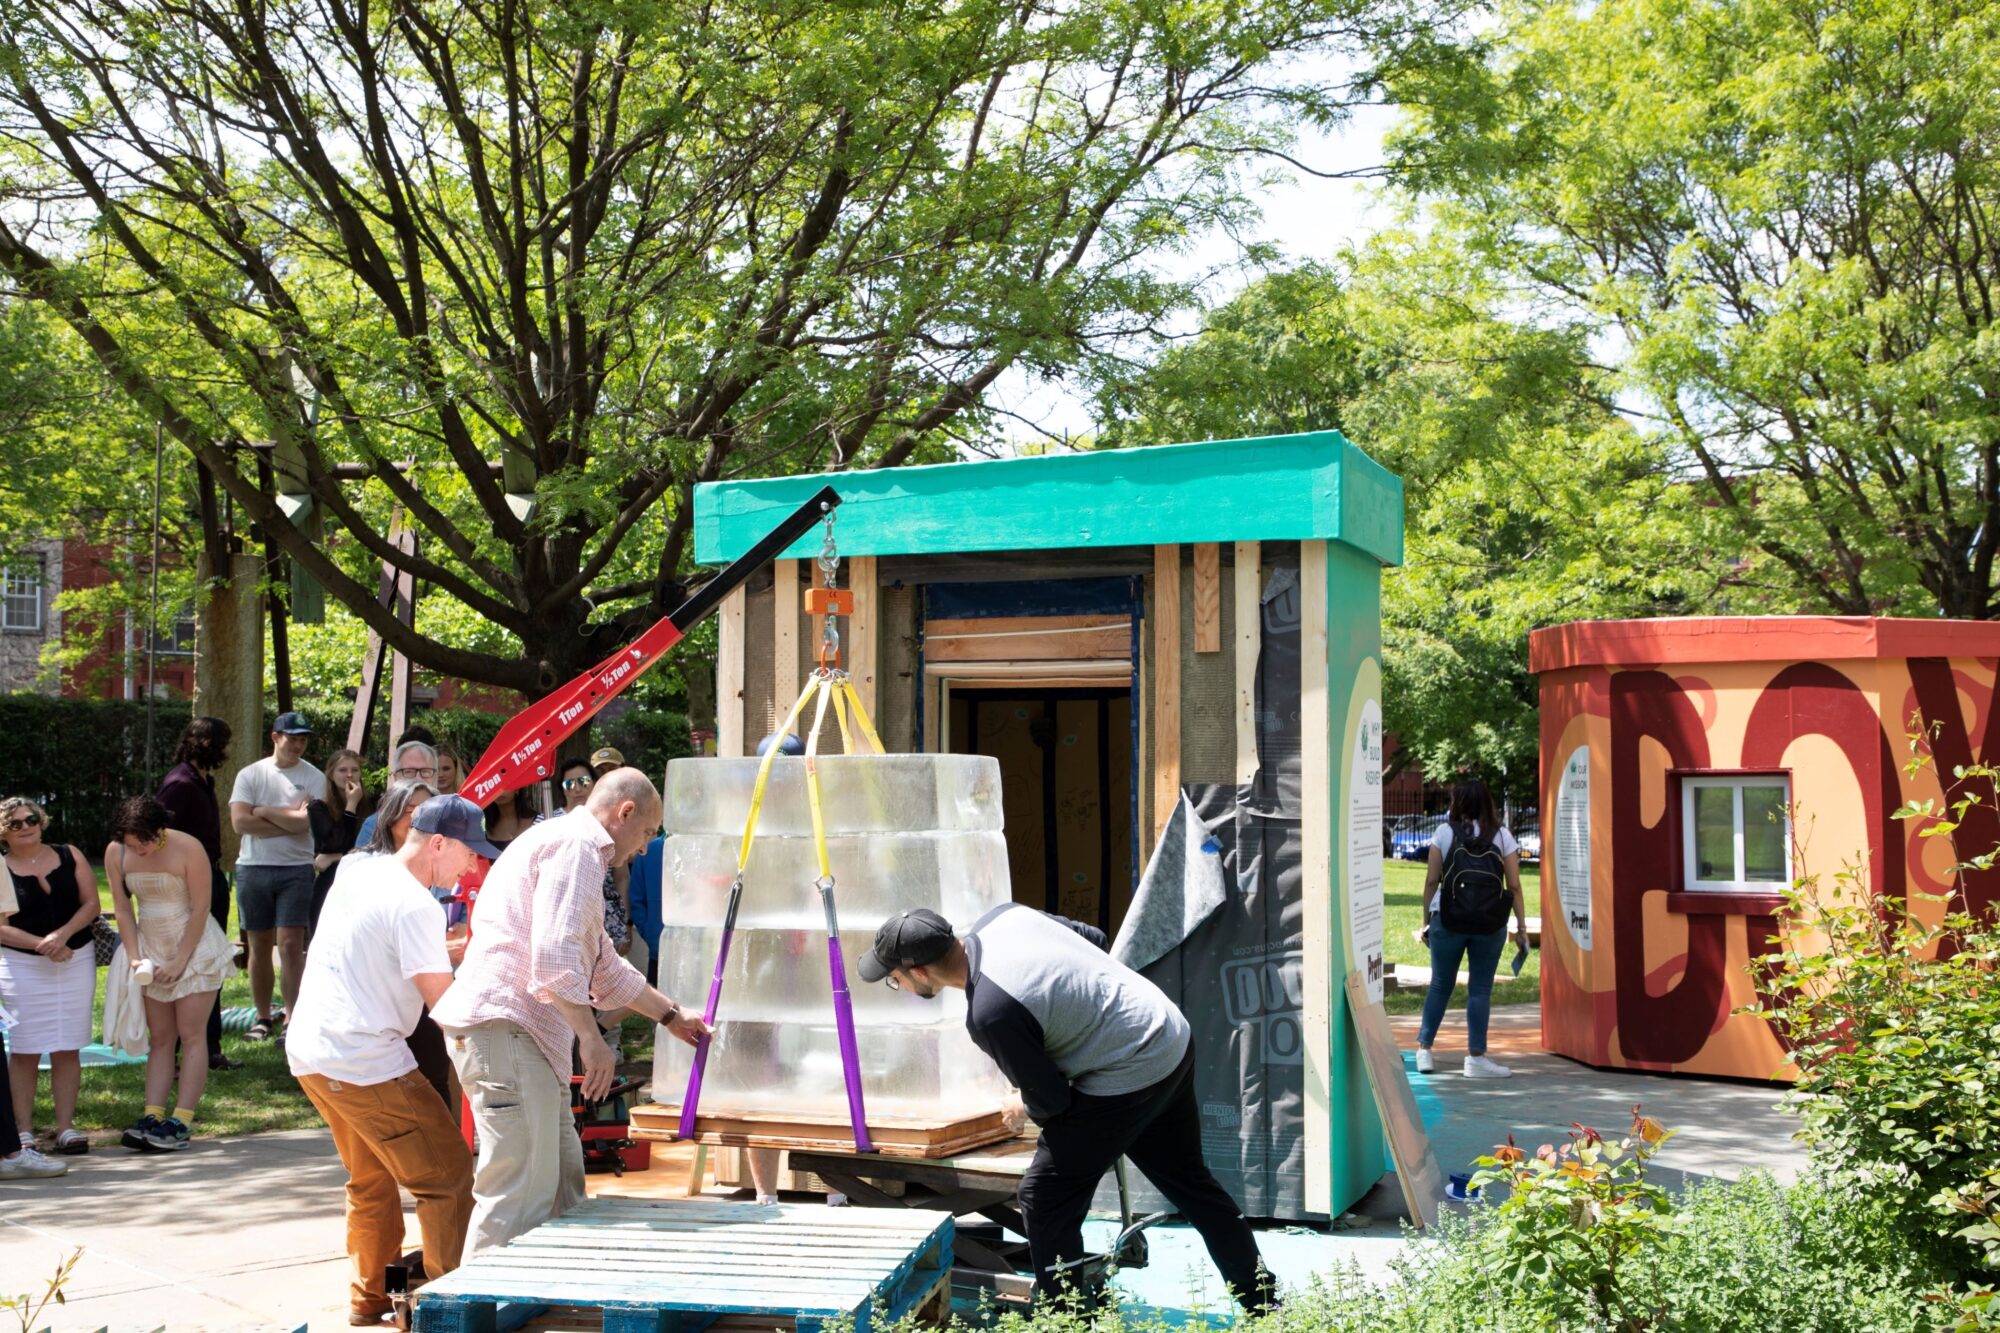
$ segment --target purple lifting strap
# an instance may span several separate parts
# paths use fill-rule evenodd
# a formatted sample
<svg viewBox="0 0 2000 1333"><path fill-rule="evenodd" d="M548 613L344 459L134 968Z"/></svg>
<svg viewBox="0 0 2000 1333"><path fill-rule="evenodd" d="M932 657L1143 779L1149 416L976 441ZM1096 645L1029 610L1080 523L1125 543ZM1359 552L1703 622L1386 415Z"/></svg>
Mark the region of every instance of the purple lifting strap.
<svg viewBox="0 0 2000 1333"><path fill-rule="evenodd" d="M870 1153L874 1150L867 1126L851 996L846 983L846 970L838 933L829 935L829 961L837 1030L851 1120L857 1152Z"/></svg>
<svg viewBox="0 0 2000 1333"><path fill-rule="evenodd" d="M712 1027L715 1022L723 985L726 960L730 949L742 888L740 877L733 886L727 907L720 945L703 1016L705 1025ZM678 1137L684 1140L693 1139L703 1076L712 1038L705 1034L697 1041L678 1130Z"/></svg>

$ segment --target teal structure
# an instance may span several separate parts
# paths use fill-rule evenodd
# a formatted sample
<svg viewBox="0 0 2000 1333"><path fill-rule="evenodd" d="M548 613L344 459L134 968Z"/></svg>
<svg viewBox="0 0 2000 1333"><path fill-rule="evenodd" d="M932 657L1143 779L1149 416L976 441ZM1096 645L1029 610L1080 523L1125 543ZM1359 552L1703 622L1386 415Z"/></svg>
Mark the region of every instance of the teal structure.
<svg viewBox="0 0 2000 1333"><path fill-rule="evenodd" d="M1203 543L1255 560L1256 543L1297 543L1302 612L1303 830L1306 923L1298 946L1303 956L1308 1216L1339 1215L1375 1185L1389 1167L1382 1129L1348 1007L1345 983L1350 970L1380 972L1380 588L1382 570L1403 560L1402 482L1336 432L706 484L694 492L695 546L700 563L733 560L820 486L830 483L842 494L835 532L842 557L876 557L887 589L893 564L917 570L927 558L985 559L995 571L1018 559L1024 579L1073 576L1097 558L1132 560L1134 548L1149 548L1176 569ZM1229 728L1239 692L1225 682L1220 698L1188 702L1194 713L1182 733L1199 742L1214 716ZM1140 758L1132 777L1136 791L1152 791L1158 764L1180 765L1181 745L1164 754L1156 740ZM1163 813L1133 821L1142 833L1141 864ZM816 531L786 554L807 561L820 551ZM743 680L743 667L724 665L723 680ZM892 715L901 706L884 697L879 710ZM1371 784L1376 819L1365 820Z"/></svg>

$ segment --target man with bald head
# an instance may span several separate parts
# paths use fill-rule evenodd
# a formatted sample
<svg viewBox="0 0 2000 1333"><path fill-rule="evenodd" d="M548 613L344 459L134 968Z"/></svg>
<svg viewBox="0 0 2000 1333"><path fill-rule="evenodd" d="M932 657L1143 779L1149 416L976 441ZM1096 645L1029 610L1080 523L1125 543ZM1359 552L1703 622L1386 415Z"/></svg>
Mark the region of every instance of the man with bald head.
<svg viewBox="0 0 2000 1333"><path fill-rule="evenodd" d="M509 844L483 882L467 957L432 1018L442 1027L479 1135L467 1256L498 1246L561 1213L584 1198L584 1162L569 1106L573 1049L580 1058L586 1097L600 1096L615 1080L615 1060L599 1031L592 1010L629 1008L654 1019L690 1045L708 1030L702 1020L653 988L617 953L605 930L602 886L608 867L626 864L661 827L662 798L642 771L623 766L598 778L583 809L536 825Z"/></svg>

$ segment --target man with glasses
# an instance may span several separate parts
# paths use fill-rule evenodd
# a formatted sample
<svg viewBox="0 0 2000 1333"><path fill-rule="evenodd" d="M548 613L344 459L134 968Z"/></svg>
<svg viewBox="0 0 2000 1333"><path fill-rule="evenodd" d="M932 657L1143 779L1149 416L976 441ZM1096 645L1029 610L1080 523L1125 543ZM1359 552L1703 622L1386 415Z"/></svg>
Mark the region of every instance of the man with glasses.
<svg viewBox="0 0 2000 1333"><path fill-rule="evenodd" d="M444 912L426 885L453 882L481 857L499 854L485 838L481 811L464 798L448 795L423 800L410 817L410 834L397 851L344 863L340 887L323 909L287 1046L288 1065L328 1125L347 1172L347 1248L354 1265L350 1297L350 1324L377 1326L392 1307L384 1286L385 1268L404 1254L401 1187L413 1195L422 1239L423 1277L436 1278L458 1266L473 1205L471 1160L452 1116L419 1069L407 1041L427 1004L435 1006L453 983Z"/></svg>
<svg viewBox="0 0 2000 1333"><path fill-rule="evenodd" d="M457 979L431 1016L444 1030L477 1130L478 1152L469 1243L472 1254L503 1244L584 1199L584 1161L570 1106L572 1051L581 1059L584 1097L599 1098L614 1081L616 1061L597 1028L592 1009L633 1008L691 1044L711 1029L654 988L614 951L603 927L602 879L611 864L628 862L661 826L661 797L643 773L624 767L595 782L587 805L528 829L494 865L482 887L475 930Z"/></svg>
<svg viewBox="0 0 2000 1333"><path fill-rule="evenodd" d="M428 743L410 739L406 731L405 738L393 749L388 777L388 785L416 782L433 783L436 777L437 765L436 752ZM357 831L354 845L358 848L368 846L372 840L377 821L376 813L371 812L364 820Z"/></svg>
<svg viewBox="0 0 2000 1333"><path fill-rule="evenodd" d="M312 734L309 722L296 711L278 715L271 731L272 754L238 771L229 805L232 826L241 838L235 872L239 917L249 937L249 968L256 1018L246 1037L266 1041L279 1031L272 1010L274 979L280 982L287 1015L295 1003L304 962L314 880L314 848L308 813L310 801L325 794L326 777L303 757ZM279 955L280 975L274 978L273 951Z"/></svg>

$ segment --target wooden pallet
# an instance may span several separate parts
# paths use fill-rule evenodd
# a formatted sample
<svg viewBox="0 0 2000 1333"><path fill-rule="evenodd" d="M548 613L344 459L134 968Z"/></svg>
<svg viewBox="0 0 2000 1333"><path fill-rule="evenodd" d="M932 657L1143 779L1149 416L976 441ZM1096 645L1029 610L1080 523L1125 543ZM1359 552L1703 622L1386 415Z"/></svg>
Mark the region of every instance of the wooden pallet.
<svg viewBox="0 0 2000 1333"><path fill-rule="evenodd" d="M949 1213L647 1200L602 1195L429 1283L417 1294L413 1324L418 1333L486 1333L522 1327L551 1309L599 1310L604 1333L696 1333L712 1327L817 1333L831 1320L849 1321L856 1333L924 1311L948 1288L955 1226Z"/></svg>
<svg viewBox="0 0 2000 1333"><path fill-rule="evenodd" d="M699 1114L692 1140L700 1144L814 1151L852 1151L854 1144L852 1125L844 1118L796 1115L788 1117ZM871 1116L867 1124L877 1154L890 1157L945 1158L1011 1137L998 1108L952 1122ZM637 1139L677 1140L680 1110L676 1105L646 1104L631 1110L632 1135Z"/></svg>

